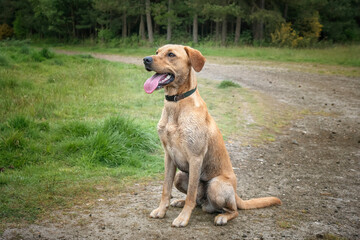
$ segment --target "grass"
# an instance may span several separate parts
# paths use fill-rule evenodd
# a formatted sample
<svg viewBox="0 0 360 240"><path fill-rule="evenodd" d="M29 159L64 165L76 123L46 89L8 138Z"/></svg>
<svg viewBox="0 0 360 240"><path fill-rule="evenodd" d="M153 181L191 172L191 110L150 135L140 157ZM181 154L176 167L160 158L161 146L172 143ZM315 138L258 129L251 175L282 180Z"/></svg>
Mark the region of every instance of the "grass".
<svg viewBox="0 0 360 240"><path fill-rule="evenodd" d="M47 49L36 50L27 46L14 46L7 43L0 46L2 61L8 63L0 65L0 161L0 230L8 223L22 221L33 221L54 208L70 207L75 204L80 204L92 197L117 192L129 178L134 179L154 177L163 170L162 154L155 127L161 113L162 95L156 94L144 101L148 97L142 90L143 81L150 75L136 66L109 62L90 58L86 55L76 56L68 56L56 55ZM97 185L103 186L98 190Z"/></svg>
<svg viewBox="0 0 360 240"><path fill-rule="evenodd" d="M299 49L294 49L270 47L252 47L248 46L234 47L208 47L199 45L194 47L201 51L204 56L209 57L234 58L235 59L261 61L280 62L303 63L311 63L352 67L360 67L360 45L335 45L331 47L323 48ZM108 48L100 46L67 45L66 45L62 46L58 46L58 48L69 50L85 52L95 52L143 57L154 53L159 46L150 48L148 47L140 47L134 48L130 47Z"/></svg>
<svg viewBox="0 0 360 240"><path fill-rule="evenodd" d="M242 87L239 84L232 81L226 80L222 81L218 86L219 89L220 87L220 89L232 87L238 88Z"/></svg>
<svg viewBox="0 0 360 240"><path fill-rule="evenodd" d="M129 181L157 178L163 171L162 152L156 130L156 125L161 115L164 95L162 89L148 96L143 90L143 83L152 74L145 71L142 67L96 59L86 54L74 56L57 55L47 49L35 49L26 45L8 43L0 43L1 61L7 64L0 64L0 157L0 231L10 224L24 221L31 222L47 214L55 209L68 209L75 205L81 205L100 196L115 194L122 190ZM210 80L199 79L199 89L208 106L210 112L218 124L227 141L240 140L241 144L257 144L267 141L273 141L276 134L293 119L299 117L301 114L255 92L250 91L228 82L221 83L227 88L219 88L218 83Z"/></svg>

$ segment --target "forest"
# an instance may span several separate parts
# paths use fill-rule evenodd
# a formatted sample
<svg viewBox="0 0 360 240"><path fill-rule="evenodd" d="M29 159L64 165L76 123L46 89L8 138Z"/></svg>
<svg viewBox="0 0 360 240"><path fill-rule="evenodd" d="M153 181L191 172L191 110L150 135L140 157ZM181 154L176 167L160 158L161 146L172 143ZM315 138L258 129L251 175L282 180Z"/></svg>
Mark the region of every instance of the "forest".
<svg viewBox="0 0 360 240"><path fill-rule="evenodd" d="M46 40L71 43L85 42L94 43L111 43L115 46L123 44L140 45L150 45L169 42L184 43L207 43L214 46L241 45L267 45L283 47L309 47L318 45L322 43L351 43L360 41L360 4L359 0L211 0L79 0L0 0L0 40L9 38Z"/></svg>

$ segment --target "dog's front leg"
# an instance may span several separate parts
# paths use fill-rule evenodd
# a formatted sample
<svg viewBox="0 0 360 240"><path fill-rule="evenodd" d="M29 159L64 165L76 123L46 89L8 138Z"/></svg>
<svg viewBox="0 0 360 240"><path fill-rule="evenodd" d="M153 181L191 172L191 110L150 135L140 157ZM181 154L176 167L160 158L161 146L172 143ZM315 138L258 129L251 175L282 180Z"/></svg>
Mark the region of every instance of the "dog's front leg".
<svg viewBox="0 0 360 240"><path fill-rule="evenodd" d="M172 226L177 227L184 227L188 224L192 211L196 205L196 199L200 175L203 158L204 157L192 157L189 162L189 180L187 192L187 196L185 202L185 204L181 212L177 218L173 221Z"/></svg>
<svg viewBox="0 0 360 240"><path fill-rule="evenodd" d="M164 179L162 195L159 207L150 213L150 217L155 218L162 218L165 216L167 209L169 206L171 196L171 192L176 171L176 167L173 162L169 155L165 151L165 179Z"/></svg>

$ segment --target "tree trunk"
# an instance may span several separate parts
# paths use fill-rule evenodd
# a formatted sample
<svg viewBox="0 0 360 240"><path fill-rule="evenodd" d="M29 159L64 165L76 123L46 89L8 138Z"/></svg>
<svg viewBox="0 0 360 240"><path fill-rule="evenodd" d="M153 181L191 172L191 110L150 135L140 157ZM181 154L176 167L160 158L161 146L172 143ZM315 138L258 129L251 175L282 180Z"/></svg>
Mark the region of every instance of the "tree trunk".
<svg viewBox="0 0 360 240"><path fill-rule="evenodd" d="M216 39L215 37L216 41L219 41L219 37L220 27L219 21L216 21L215 33Z"/></svg>
<svg viewBox="0 0 360 240"><path fill-rule="evenodd" d="M261 18L259 25L259 40L262 41L263 39L263 32L264 28L263 30L264 26L263 21ZM261 3L260 8L263 9L264 9L265 5L265 0L261 0Z"/></svg>
<svg viewBox="0 0 360 240"><path fill-rule="evenodd" d="M194 43L198 43L198 16L195 12L193 19L193 41Z"/></svg>
<svg viewBox="0 0 360 240"><path fill-rule="evenodd" d="M238 44L240 36L241 28L241 17L239 16L237 16L236 22L235 37L234 43L237 44Z"/></svg>
<svg viewBox="0 0 360 240"><path fill-rule="evenodd" d="M288 13L288 5L289 4L285 3L284 13L284 17L285 21L286 21Z"/></svg>
<svg viewBox="0 0 360 240"><path fill-rule="evenodd" d="M146 39L145 32L145 28L143 15L141 13L140 19L139 34L142 40L145 40Z"/></svg>
<svg viewBox="0 0 360 240"><path fill-rule="evenodd" d="M72 25L72 34L75 39L76 36L76 32L75 23L75 19L73 7L71 7L71 11Z"/></svg>
<svg viewBox="0 0 360 240"><path fill-rule="evenodd" d="M151 19L150 6L150 0L146 0L146 11L147 25L149 41L151 43L153 43L154 39L153 36L153 32Z"/></svg>
<svg viewBox="0 0 360 240"><path fill-rule="evenodd" d="M168 17L167 30L167 41L170 42L171 40L171 32L172 28L171 23L171 18L174 17L170 15L171 11L172 3L173 5L173 0L168 0L168 15L169 13Z"/></svg>
<svg viewBox="0 0 360 240"><path fill-rule="evenodd" d="M124 10L122 17L122 38L126 38L127 34L127 24L126 13Z"/></svg>
<svg viewBox="0 0 360 240"><path fill-rule="evenodd" d="M226 45L227 29L227 23L226 16L225 16L222 22L222 28L221 41L221 45L224 46Z"/></svg>
<svg viewBox="0 0 360 240"><path fill-rule="evenodd" d="M259 19L253 22L253 26L254 40L259 41L263 40L263 30L264 26L263 21L262 19ZM260 0L260 9L264 9L265 4L265 0Z"/></svg>

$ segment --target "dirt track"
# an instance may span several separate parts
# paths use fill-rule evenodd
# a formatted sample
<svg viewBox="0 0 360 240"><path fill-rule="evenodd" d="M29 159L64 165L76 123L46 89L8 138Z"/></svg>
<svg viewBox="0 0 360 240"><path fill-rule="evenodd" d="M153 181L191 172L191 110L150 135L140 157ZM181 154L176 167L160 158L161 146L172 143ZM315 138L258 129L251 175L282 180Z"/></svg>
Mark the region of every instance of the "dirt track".
<svg viewBox="0 0 360 240"><path fill-rule="evenodd" d="M238 82L243 86L260 92L279 101L300 109L309 109L314 112L321 112L326 114L309 114L304 118L296 121L271 143L257 147L249 146L241 147L236 141L227 145L238 179L238 193L245 199L271 195L280 197L284 203L281 207L244 211L240 211L240 216L223 227L215 227L212 223L215 215L207 214L198 209L194 211L188 227L181 229L172 228L171 223L181 210L170 208L165 219L151 219L147 216L153 208L157 207L161 192L161 181L144 184L136 184L113 199L99 199L91 210L76 209L71 213L54 212L54 220L45 221L20 229L7 229L2 236L6 239L182 239L300 239L324 238L328 234L344 237L350 239L360 239L360 202L360 79L310 74L291 71L281 68L244 65L222 65L209 62L198 76L204 78L217 80L230 79ZM137 64L141 64L141 59L111 55L95 54L96 57L114 61L120 61ZM182 197L179 191L173 190L174 197Z"/></svg>

